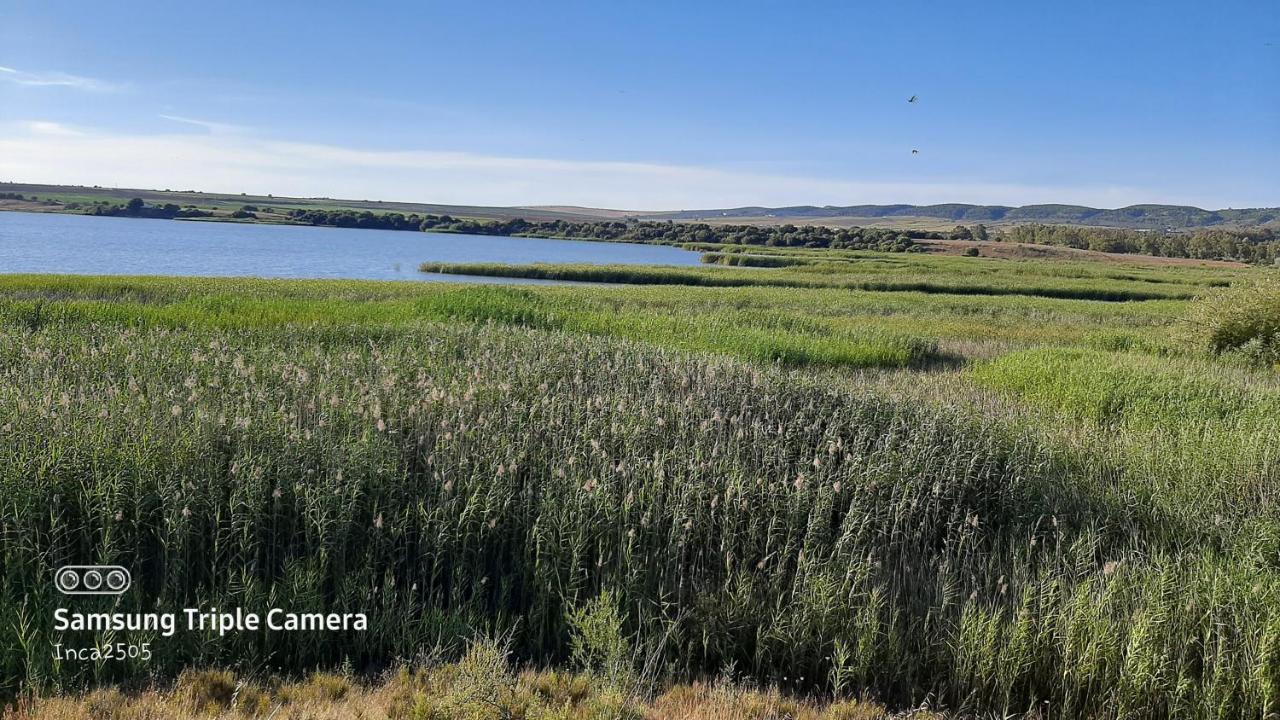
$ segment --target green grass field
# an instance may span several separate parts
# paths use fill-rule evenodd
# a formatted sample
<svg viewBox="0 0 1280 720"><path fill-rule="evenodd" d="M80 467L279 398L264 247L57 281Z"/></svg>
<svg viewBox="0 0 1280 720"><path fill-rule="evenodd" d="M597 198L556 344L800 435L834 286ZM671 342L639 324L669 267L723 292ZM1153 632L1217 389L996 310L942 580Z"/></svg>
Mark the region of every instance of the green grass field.
<svg viewBox="0 0 1280 720"><path fill-rule="evenodd" d="M356 679L391 668L475 663L481 637L504 637L517 667L573 667L596 688L650 689L634 715L566 706L560 717L661 717L661 689L717 676L825 704L852 698L901 710L926 703L965 716L1267 718L1280 713L1280 376L1245 339L1239 353L1215 354L1210 328L1241 288L1269 277L1267 270L990 260L916 255L794 251L788 267L431 266L427 270L632 283L622 286L504 286L334 281L0 276L0 673L2 693L60 694L96 685L165 683L185 668L228 667L249 678L340 669ZM369 630L350 634L128 634L156 648L151 662L71 663L51 660L50 643L78 639L53 630L53 569L75 562L126 564L137 582L116 608L269 607L369 613ZM440 685L403 683L408 701L367 717L502 717L465 699L434 715ZM814 717L801 708L680 717ZM225 705L232 716L252 716L266 706Z"/></svg>

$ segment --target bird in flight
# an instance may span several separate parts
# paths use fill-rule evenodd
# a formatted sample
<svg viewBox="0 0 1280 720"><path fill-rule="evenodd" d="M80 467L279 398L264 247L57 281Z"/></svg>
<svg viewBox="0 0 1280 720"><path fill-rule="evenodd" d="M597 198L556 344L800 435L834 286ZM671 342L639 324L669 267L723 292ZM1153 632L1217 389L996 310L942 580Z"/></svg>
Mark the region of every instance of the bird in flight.
<svg viewBox="0 0 1280 720"><path fill-rule="evenodd" d="M917 155L919 154L919 150L917 149L912 149L911 151L912 155Z"/></svg>
<svg viewBox="0 0 1280 720"><path fill-rule="evenodd" d="M913 103L917 102L919 96L913 95L909 98L908 103Z"/></svg>

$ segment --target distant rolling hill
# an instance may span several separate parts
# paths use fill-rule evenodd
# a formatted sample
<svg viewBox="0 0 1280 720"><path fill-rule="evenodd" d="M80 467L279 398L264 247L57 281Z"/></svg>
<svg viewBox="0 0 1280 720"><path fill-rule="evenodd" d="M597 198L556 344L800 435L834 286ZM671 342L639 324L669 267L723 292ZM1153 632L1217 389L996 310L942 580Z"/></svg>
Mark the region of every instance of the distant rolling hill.
<svg viewBox="0 0 1280 720"><path fill-rule="evenodd" d="M693 220L700 219L724 221L728 219L757 220L762 218L802 220L852 218L880 219L901 218L927 218L964 224L985 223L1031 223L1066 224L1139 229L1183 229L1219 226L1235 227L1280 224L1280 208L1259 208L1208 210L1189 206L1146 204L1113 209L1102 209L1073 205L1049 204L1020 206L955 204L915 205L886 205L751 207L652 213L636 216L645 219Z"/></svg>
<svg viewBox="0 0 1280 720"><path fill-rule="evenodd" d="M1045 204L1018 207L968 204L750 207L653 212L568 206L502 206L452 205L396 201L289 197L189 191L112 188L0 182L0 195L15 194L88 207L96 202L121 204L136 196L151 204L171 203L227 211L249 204L280 209L347 209L359 211L444 214L458 217L493 220L520 218L532 221L562 220L572 222L636 219L755 224L852 225L941 230L957 224L1065 224L1138 229L1191 229L1209 227L1280 226L1280 208L1225 209L1213 211L1187 206L1163 205L1137 205L1116 209L1101 209L1072 205ZM0 197L0 209L59 211L59 207L18 202Z"/></svg>

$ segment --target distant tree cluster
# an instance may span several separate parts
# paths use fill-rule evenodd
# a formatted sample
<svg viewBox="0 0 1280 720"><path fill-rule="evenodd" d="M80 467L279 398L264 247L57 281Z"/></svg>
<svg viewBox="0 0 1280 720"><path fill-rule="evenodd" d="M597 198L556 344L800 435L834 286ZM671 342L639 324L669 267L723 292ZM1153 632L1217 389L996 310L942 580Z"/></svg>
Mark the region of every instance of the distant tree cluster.
<svg viewBox="0 0 1280 720"><path fill-rule="evenodd" d="M1258 228L1237 230L1217 229L1202 229L1189 232L1165 232L1032 224L1008 227L995 238L1002 241L1069 247L1106 252L1150 255L1154 256L1199 259L1223 259L1254 263L1274 263L1280 255L1280 238L1272 228Z"/></svg>
<svg viewBox="0 0 1280 720"><path fill-rule="evenodd" d="M209 211L201 210L193 206L181 207L172 203L168 203L161 205L148 205L140 198L134 198L122 205L118 204L96 203L87 210L84 214L99 216L134 217L163 219L198 217L206 217L213 214Z"/></svg>
<svg viewBox="0 0 1280 720"><path fill-rule="evenodd" d="M961 225L956 226L947 236L951 240L967 240L986 241L990 239L990 235L988 230L984 224L977 224L971 228Z"/></svg>
<svg viewBox="0 0 1280 720"><path fill-rule="evenodd" d="M10 192L0 193L0 200L24 200L26 199L23 194Z"/></svg>
<svg viewBox="0 0 1280 720"><path fill-rule="evenodd" d="M849 249L872 249L892 251L905 251L913 247L916 239L942 237L938 234L916 231L903 231L875 228L834 228L814 225L798 226L790 224L775 226L657 222L579 222L555 221L534 224L537 229L520 233L543 236L663 244L714 243L776 247Z"/></svg>
<svg viewBox="0 0 1280 720"><path fill-rule="evenodd" d="M484 221L454 218L447 215L357 212L350 210L331 210L297 209L290 212L291 219L302 223L340 227L447 232L500 236L524 236L677 245L689 243L713 243L767 246L905 251L915 246L915 239L944 237L937 233L866 228L839 228L786 225L767 227L748 225L716 225L689 223L622 221L531 221L518 218L501 221Z"/></svg>
<svg viewBox="0 0 1280 720"><path fill-rule="evenodd" d="M373 213L369 211L358 212L351 210L295 209L288 213L289 217L296 222L312 225L367 229L402 230L419 230L423 221L422 217L416 214L405 215L400 213Z"/></svg>

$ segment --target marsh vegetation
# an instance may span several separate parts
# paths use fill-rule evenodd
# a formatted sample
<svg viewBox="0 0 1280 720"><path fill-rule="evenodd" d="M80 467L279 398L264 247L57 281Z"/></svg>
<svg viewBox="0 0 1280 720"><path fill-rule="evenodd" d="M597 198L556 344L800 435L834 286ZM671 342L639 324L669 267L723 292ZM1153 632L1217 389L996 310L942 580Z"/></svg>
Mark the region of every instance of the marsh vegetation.
<svg viewBox="0 0 1280 720"><path fill-rule="evenodd" d="M1277 499L1280 386L1272 366L1276 307L1259 270L1059 265L904 255L795 255L792 267L626 270L659 283L621 287L462 287L366 282L23 276L0 277L0 613L0 675L7 695L160 683L156 703L175 701L164 683L189 668L236 668L254 678L346 669L355 678L402 671L413 703L469 703L470 693L442 680L500 637L499 693L537 693L536 668L571 667L598 693L633 693L636 713L654 712L669 687L721 677L797 699L793 717L818 717L832 702L903 711L927 703L961 713L1043 713L1058 717L1263 717L1280 711L1280 517ZM270 606L370 614L369 631L344 635L245 633L156 637L152 662L78 665L51 662L54 568L88 560L131 567L137 586L110 608Z"/></svg>

